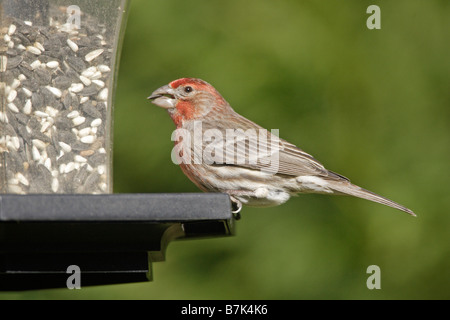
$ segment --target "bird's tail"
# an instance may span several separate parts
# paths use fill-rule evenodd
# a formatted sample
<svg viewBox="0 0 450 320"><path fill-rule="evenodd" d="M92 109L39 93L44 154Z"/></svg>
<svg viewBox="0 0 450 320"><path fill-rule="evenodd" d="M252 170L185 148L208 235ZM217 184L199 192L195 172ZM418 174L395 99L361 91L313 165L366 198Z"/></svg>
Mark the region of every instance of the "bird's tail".
<svg viewBox="0 0 450 320"><path fill-rule="evenodd" d="M348 183L336 182L337 183L330 182L329 185L330 188L340 194L349 195L361 198L382 204L386 205L391 207L405 212L413 216L417 215L411 210L391 200L381 196L368 190L364 189L349 182Z"/></svg>

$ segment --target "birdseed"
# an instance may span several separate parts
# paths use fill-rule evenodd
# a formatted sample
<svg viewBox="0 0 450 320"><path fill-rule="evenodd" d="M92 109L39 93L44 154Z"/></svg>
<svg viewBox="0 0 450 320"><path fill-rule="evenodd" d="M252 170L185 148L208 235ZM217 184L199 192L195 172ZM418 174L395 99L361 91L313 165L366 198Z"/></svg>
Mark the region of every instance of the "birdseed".
<svg viewBox="0 0 450 320"><path fill-rule="evenodd" d="M111 115L107 107L112 77L110 65L113 51L112 32L108 33L104 25L88 14L83 13L83 22L80 29L72 29L63 23L67 18L59 6L50 5L48 15L50 23L44 26L6 16L0 23L0 193L102 193L111 192L111 179L109 169L109 157L106 151L110 149L107 124Z"/></svg>

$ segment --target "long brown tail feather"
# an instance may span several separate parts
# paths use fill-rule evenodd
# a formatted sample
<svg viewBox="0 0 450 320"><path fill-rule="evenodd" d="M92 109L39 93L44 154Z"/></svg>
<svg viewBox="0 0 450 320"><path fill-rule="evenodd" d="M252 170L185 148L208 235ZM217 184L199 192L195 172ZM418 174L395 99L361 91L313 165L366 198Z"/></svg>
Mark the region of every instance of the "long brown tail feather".
<svg viewBox="0 0 450 320"><path fill-rule="evenodd" d="M350 183L335 182L337 183L330 182L330 188L342 194L349 195L361 198L382 204L405 212L413 216L417 216L412 210L389 199Z"/></svg>

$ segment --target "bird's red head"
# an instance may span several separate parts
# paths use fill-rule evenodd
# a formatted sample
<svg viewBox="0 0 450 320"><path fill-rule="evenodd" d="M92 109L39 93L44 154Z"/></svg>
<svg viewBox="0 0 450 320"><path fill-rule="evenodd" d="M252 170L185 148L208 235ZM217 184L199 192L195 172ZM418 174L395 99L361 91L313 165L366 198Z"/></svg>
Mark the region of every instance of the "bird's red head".
<svg viewBox="0 0 450 320"><path fill-rule="evenodd" d="M149 98L154 104L163 108L167 109L172 119L177 127L181 127L185 121L194 120L202 120L206 115L210 116L211 112L221 111L225 108L230 108L228 104L216 89L208 83L200 79L192 78L182 78L173 81L166 85L154 91Z"/></svg>

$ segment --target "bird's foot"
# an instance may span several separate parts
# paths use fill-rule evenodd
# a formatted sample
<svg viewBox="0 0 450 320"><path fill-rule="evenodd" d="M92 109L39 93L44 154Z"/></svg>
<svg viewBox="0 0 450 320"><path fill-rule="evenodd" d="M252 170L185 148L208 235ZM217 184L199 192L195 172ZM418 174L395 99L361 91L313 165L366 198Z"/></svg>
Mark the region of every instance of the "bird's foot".
<svg viewBox="0 0 450 320"><path fill-rule="evenodd" d="M232 212L235 219L238 220L242 217L241 216L240 212L242 208L242 203L238 200L233 197L230 197L231 203L231 208L232 208L231 212Z"/></svg>

